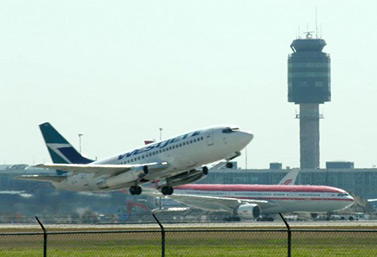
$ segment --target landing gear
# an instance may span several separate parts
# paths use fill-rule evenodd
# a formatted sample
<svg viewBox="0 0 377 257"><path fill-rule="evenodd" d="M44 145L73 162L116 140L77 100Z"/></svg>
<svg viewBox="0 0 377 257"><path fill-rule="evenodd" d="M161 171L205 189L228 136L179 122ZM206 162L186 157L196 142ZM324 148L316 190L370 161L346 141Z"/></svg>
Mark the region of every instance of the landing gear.
<svg viewBox="0 0 377 257"><path fill-rule="evenodd" d="M142 188L139 186L131 186L129 189L130 194L133 195L140 195L142 192Z"/></svg>
<svg viewBox="0 0 377 257"><path fill-rule="evenodd" d="M229 222L238 222L240 221L240 217L236 216L228 216L224 218L224 221Z"/></svg>
<svg viewBox="0 0 377 257"><path fill-rule="evenodd" d="M314 220L318 218L318 213L312 213L310 214L313 220Z"/></svg>
<svg viewBox="0 0 377 257"><path fill-rule="evenodd" d="M233 163L229 162L226 163L226 168L231 169L233 168Z"/></svg>
<svg viewBox="0 0 377 257"><path fill-rule="evenodd" d="M165 195L172 195L174 191L173 187L169 186L163 186L161 189L162 194Z"/></svg>
<svg viewBox="0 0 377 257"><path fill-rule="evenodd" d="M274 218L269 216L261 216L263 217L259 217L255 220L260 221L267 221L271 222L274 221Z"/></svg>

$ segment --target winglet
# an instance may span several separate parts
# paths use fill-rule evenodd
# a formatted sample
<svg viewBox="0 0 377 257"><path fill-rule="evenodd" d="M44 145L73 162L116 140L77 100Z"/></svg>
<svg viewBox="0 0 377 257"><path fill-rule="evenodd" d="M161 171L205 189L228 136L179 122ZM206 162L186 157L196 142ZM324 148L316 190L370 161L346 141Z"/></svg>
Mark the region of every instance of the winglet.
<svg viewBox="0 0 377 257"><path fill-rule="evenodd" d="M93 162L93 160L88 159L84 157L60 134L50 123L47 122L39 125L41 131L51 158L54 163L58 163L62 164L63 163L67 164L71 163L78 164L85 164Z"/></svg>
<svg viewBox="0 0 377 257"><path fill-rule="evenodd" d="M294 185L297 177L300 170L301 169L296 168L294 169L293 169L286 174L279 183L279 185Z"/></svg>

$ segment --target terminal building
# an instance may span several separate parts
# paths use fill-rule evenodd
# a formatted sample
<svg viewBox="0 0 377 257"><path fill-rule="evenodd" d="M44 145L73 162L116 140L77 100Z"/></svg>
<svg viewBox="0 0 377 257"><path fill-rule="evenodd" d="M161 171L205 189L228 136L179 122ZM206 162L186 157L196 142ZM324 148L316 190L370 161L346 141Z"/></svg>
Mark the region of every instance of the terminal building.
<svg viewBox="0 0 377 257"><path fill-rule="evenodd" d="M354 164L351 162L326 162L326 168L320 169L301 169L295 184L306 185L326 185L340 188L345 190L352 194L368 199L373 199L377 198L377 168L353 168ZM272 163L268 169L222 169L210 171L209 175L198 183L239 184L276 184L291 170L288 168L283 169L281 164L277 163Z"/></svg>

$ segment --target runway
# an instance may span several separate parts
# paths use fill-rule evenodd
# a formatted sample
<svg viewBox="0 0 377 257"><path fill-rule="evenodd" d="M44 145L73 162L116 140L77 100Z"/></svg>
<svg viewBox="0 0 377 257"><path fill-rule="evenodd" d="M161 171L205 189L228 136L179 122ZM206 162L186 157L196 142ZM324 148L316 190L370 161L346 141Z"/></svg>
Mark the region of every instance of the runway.
<svg viewBox="0 0 377 257"><path fill-rule="evenodd" d="M227 229L250 228L248 229L286 228L282 221L277 220L273 222L255 222L257 221L248 222L212 223L178 223L162 224L165 228L188 229L192 228L193 229ZM140 224L44 224L47 230L49 229L56 230L108 230L151 229L159 229L159 225L156 223ZM377 229L377 220L363 220L359 221L314 221L310 222L304 221L292 221L288 222L291 228L303 228L301 229L310 228L345 228L356 229L360 228L371 229ZM0 224L0 230L8 230L6 231L15 230L19 231L22 230L41 230L40 226L37 224Z"/></svg>

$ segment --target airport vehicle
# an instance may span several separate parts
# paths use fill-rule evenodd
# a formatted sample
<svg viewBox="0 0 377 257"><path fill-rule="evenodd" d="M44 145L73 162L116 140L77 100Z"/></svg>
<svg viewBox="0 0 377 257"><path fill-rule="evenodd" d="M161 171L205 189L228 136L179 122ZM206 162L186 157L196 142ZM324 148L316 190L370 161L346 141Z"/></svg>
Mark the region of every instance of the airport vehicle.
<svg viewBox="0 0 377 257"><path fill-rule="evenodd" d="M57 170L57 175L25 175L18 177L22 179L45 181L51 182L58 189L77 191L109 191L129 188L131 195L138 195L142 193L140 185L158 180L161 184L160 189L163 195L172 195L173 187L196 181L208 173L208 168L203 165L224 159L228 161L240 156L240 152L253 138L252 134L233 126L219 126L196 130L165 140L146 145L139 148L101 160L94 161L84 157L74 149L72 145L48 123L42 123L40 128L50 155L54 163L35 165L38 167Z"/></svg>
<svg viewBox="0 0 377 257"><path fill-rule="evenodd" d="M279 185L273 185L221 184L189 184L180 186L175 188L175 194L168 197L185 205L209 211L214 211L227 212L232 215L227 220L238 220L242 218L250 219L273 220L272 215L279 213L295 213L306 212L310 213L327 212L343 209L354 203L353 197L343 189L327 186L303 185L283 185L287 179L283 178Z"/></svg>

